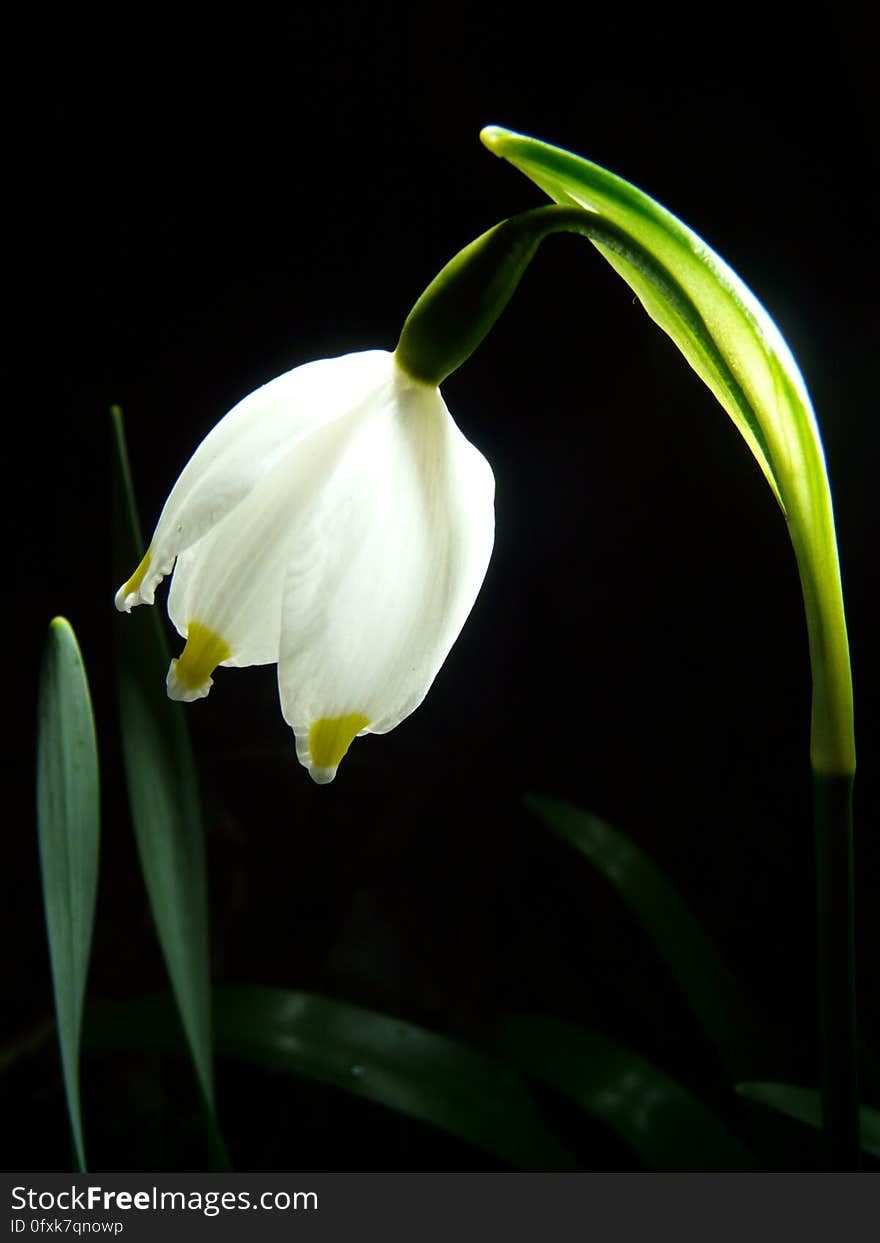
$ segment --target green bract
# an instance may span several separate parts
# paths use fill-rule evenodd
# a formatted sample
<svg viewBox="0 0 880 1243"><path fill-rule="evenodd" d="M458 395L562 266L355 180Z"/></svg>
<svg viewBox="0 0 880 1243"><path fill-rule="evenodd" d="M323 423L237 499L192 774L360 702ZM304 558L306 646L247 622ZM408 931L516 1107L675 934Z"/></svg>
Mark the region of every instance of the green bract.
<svg viewBox="0 0 880 1243"><path fill-rule="evenodd" d="M805 602L813 676L811 755L814 771L823 775L852 774L855 766L851 673L831 496L819 431L804 381L786 344L767 312L731 268L694 232L654 200L623 179L569 152L497 127L487 127L480 136L487 147L522 171L559 204L583 209L595 223L608 223L632 245L609 245L591 230L591 241L639 297L648 314L670 336L725 409L751 449L785 515L797 559ZM640 251L650 258L649 264L633 259Z"/></svg>

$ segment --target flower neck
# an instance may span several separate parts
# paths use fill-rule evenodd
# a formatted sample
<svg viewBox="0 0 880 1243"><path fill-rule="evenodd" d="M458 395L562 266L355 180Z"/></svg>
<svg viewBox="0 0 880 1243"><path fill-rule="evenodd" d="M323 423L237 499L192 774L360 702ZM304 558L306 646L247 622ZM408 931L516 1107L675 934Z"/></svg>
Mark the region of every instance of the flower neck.
<svg viewBox="0 0 880 1243"><path fill-rule="evenodd" d="M478 348L508 303L541 242L551 234L559 232L579 233L618 248L632 249L618 229L597 215L578 208L547 205L504 220L465 247L442 269L419 298L405 322L394 355L399 368L412 380L436 388Z"/></svg>

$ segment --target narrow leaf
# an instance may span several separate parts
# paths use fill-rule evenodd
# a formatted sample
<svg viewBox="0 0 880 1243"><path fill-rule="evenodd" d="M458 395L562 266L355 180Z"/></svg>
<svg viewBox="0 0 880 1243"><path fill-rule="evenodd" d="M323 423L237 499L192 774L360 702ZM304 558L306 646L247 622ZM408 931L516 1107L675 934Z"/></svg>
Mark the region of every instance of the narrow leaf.
<svg viewBox="0 0 880 1243"><path fill-rule="evenodd" d="M634 1050L597 1032L549 1017L526 1016L509 1020L501 1034L502 1047L515 1063L551 1085L617 1134L651 1169L662 1172L697 1172L748 1170L756 1168L756 1159L727 1126L692 1093Z"/></svg>
<svg viewBox="0 0 880 1243"><path fill-rule="evenodd" d="M85 669L73 629L65 619L58 616L50 625L39 690L37 772L37 815L43 890L59 1040L66 1097L78 1169L85 1172L86 1162L81 1111L79 1064L81 1024L95 913L99 849L99 783L97 751L93 715Z"/></svg>
<svg viewBox="0 0 880 1243"><path fill-rule="evenodd" d="M142 607L119 621L118 665L120 726L131 813L142 870L158 935L201 1089L212 1117L215 1113L212 1058L208 899L202 817L194 758L181 706L169 700L164 689L169 655L156 610ZM112 408L116 464L114 565L120 582L131 565L140 559L143 549L120 409Z"/></svg>
<svg viewBox="0 0 880 1243"><path fill-rule="evenodd" d="M854 754L851 673L831 495L819 431L806 387L790 350L766 310L731 268L689 227L645 193L618 176L570 152L498 127L487 127L481 136L488 149L511 162L558 203L580 207L615 225L650 256L652 263L641 267L631 258L599 240L593 243L638 296L648 314L669 335L724 408L748 444L786 516L801 578L810 642L814 695L811 754L815 770L824 773L852 773Z"/></svg>
<svg viewBox="0 0 880 1243"><path fill-rule="evenodd" d="M822 1124L821 1114L822 1108L820 1093L816 1090L788 1084L767 1082L745 1082L737 1085L736 1092L746 1099L754 1101L819 1131ZM863 1105L860 1109L861 1148L880 1159L880 1110Z"/></svg>
<svg viewBox="0 0 880 1243"><path fill-rule="evenodd" d="M573 1157L545 1124L520 1074L483 1053L455 1040L392 1017L344 1002L305 993L262 987L222 987L215 992L215 1035L218 1053L319 1081L426 1122L497 1156L517 1169L555 1171L575 1169ZM132 1003L99 1005L90 1010L86 1033L90 1044L100 1047L176 1048L174 1016L162 999L147 999Z"/></svg>
<svg viewBox="0 0 880 1243"><path fill-rule="evenodd" d="M768 1028L764 1026L715 945L664 873L624 834L596 816L563 802L530 795L525 803L547 825L579 851L609 881L654 944L723 1065L735 1079L753 1062L755 1048L765 1047L774 1040Z"/></svg>

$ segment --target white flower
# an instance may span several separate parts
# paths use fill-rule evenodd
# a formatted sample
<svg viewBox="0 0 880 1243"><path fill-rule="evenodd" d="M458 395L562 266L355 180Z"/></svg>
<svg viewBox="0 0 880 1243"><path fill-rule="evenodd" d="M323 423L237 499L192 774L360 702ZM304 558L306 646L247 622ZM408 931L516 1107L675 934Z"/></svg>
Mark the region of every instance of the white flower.
<svg viewBox="0 0 880 1243"><path fill-rule="evenodd" d="M172 699L191 700L208 695L215 667L277 663L282 712L295 733L298 758L318 783L330 781L355 735L388 732L421 703L470 612L488 566L494 535L494 480L488 463L457 428L437 388L410 378L390 352L370 351L304 364L268 383L235 406L203 440L170 493L143 562L116 595L116 607L126 612L139 603L153 603L156 585L175 567L168 602L169 615L187 645L168 670L167 689Z"/></svg>

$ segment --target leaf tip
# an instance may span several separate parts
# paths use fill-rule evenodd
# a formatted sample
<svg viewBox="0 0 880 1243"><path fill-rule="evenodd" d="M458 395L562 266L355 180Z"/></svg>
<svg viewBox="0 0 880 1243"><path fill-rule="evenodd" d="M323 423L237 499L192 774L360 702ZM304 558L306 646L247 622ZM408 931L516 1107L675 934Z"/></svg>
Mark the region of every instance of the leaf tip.
<svg viewBox="0 0 880 1243"><path fill-rule="evenodd" d="M58 636L69 637L74 637L73 627L67 618L62 615L57 615L49 622L49 631L50 637Z"/></svg>
<svg viewBox="0 0 880 1243"><path fill-rule="evenodd" d="M489 125L482 128L480 132L480 140L488 150L500 158L503 158L504 153L502 149L505 138L512 133L504 128L494 125Z"/></svg>

